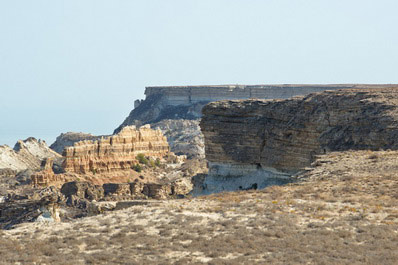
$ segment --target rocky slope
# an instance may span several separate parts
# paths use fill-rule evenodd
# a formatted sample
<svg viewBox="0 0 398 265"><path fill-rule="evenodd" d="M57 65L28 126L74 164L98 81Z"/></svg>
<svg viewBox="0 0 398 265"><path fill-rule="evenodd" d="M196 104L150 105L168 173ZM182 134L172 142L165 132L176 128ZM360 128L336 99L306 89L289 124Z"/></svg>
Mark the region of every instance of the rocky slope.
<svg viewBox="0 0 398 265"><path fill-rule="evenodd" d="M256 100L222 101L210 103L203 110L204 115L200 124L205 138L206 157L209 162L209 176L205 182L206 190L219 191L225 189L236 189L259 188L281 181L287 181L291 175L302 170L312 162L317 154L321 154L331 151L337 151L353 149L358 150L398 149L398 88L389 88L329 91L311 94L305 97L300 97L284 100Z"/></svg>
<svg viewBox="0 0 398 265"><path fill-rule="evenodd" d="M32 170L36 170L40 169L41 164L43 160L50 157L55 158L61 157L60 155L50 149L44 141L40 140L31 137L25 140L19 140L15 145L13 149L6 145L0 146L0 169L10 169L16 171L20 171L28 169Z"/></svg>
<svg viewBox="0 0 398 265"><path fill-rule="evenodd" d="M65 147L73 146L75 144L74 143L85 140L97 140L101 138L102 137L107 137L105 136L96 136L88 133L68 132L66 133L62 133L57 137L55 142L49 146L51 149L60 154L62 154Z"/></svg>
<svg viewBox="0 0 398 265"><path fill-rule="evenodd" d="M167 138L171 151L178 155L185 155L189 158L204 158L204 140L203 135L200 130L199 124L199 120L187 120L183 119L175 120L171 120L163 120L156 123L151 124L152 128L160 129Z"/></svg>

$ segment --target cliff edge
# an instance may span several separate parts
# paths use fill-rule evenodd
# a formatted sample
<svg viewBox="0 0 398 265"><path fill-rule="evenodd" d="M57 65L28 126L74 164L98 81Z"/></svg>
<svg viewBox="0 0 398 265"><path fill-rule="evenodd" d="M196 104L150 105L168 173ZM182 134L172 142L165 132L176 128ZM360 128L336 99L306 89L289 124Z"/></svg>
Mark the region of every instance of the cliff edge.
<svg viewBox="0 0 398 265"><path fill-rule="evenodd" d="M283 100L242 100L213 102L204 107L202 120L200 125L205 139L205 147L206 157L209 162L209 175L205 181L204 188L213 192L228 190L259 188L282 181L288 181L291 176L301 171L312 163L316 156L332 151L361 150L398 149L398 87L385 88L360 89L329 91Z"/></svg>

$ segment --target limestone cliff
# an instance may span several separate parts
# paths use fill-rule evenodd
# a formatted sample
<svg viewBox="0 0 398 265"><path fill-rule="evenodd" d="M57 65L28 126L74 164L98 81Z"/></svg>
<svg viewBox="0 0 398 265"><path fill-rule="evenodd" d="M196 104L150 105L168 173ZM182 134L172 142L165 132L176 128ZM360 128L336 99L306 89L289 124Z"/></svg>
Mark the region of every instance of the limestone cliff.
<svg viewBox="0 0 398 265"><path fill-rule="evenodd" d="M205 147L206 157L209 162L209 177L206 183L215 190L230 189L260 188L273 183L274 179L281 180L286 179L311 164L317 154L321 154L332 151L368 149L372 150L385 149L398 149L398 86L388 88L328 91L285 100L256 100L222 101L210 103L203 110L203 117L200 125L205 138ZM217 182L224 178L230 179L228 186Z"/></svg>
<svg viewBox="0 0 398 265"><path fill-rule="evenodd" d="M75 143L72 147L65 148L63 155L65 157L64 166L65 171L83 174L91 172L110 172L120 170L130 169L136 162L136 156L141 153L150 156L156 156L160 157L169 152L169 147L166 138L159 130L153 130L148 126L143 126L137 130L134 126L129 126L122 129L120 133L112 136L93 141L86 140Z"/></svg>
<svg viewBox="0 0 398 265"><path fill-rule="evenodd" d="M352 85L348 84L344 85L299 85L214 85L192 86L168 86L146 87L145 94L147 99L135 101L134 108L129 115L124 121L115 131L115 133L119 132L123 127L130 125L138 125L150 123L155 123L164 119L197 119L201 117L201 110L207 103L220 100L231 99L241 99L260 98L264 99L287 98L298 95L306 95L313 92L317 92L327 90L331 90L373 86L371 85Z"/></svg>
<svg viewBox="0 0 398 265"><path fill-rule="evenodd" d="M60 157L60 155L50 149L44 141L40 140L31 137L25 140L20 140L15 144L14 148L10 148L10 147L6 145L0 146L0 169L11 169L16 171L20 171L28 169L33 170L38 170L43 160L50 157L55 158Z"/></svg>
<svg viewBox="0 0 398 265"><path fill-rule="evenodd" d="M207 104L218 100L233 99L245 99L258 98L263 99L288 98L299 95L306 95L313 92L328 90L375 87L385 87L385 85L358 85L354 84L320 85L291 85L286 84L282 85L214 85L192 86L169 86L147 87L145 91L146 100L136 100L134 104L134 108L128 116L119 127L113 133L118 133L123 127L131 125L154 124L160 123L158 127L162 129L163 133L167 135L171 150L173 152L187 155L189 157L203 157L203 137L199 131L192 130L195 125L191 123L183 122L178 122L178 127L172 120L184 121L185 120L193 120L193 123L198 123L201 116L201 109ZM176 128L181 131L185 132L186 137L172 137L179 134Z"/></svg>

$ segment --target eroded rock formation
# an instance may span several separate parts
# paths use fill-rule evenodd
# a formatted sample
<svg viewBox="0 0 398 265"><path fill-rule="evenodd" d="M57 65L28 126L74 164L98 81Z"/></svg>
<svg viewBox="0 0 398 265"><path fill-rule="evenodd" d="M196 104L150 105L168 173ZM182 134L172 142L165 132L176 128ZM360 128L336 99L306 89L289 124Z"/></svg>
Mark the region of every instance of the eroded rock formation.
<svg viewBox="0 0 398 265"><path fill-rule="evenodd" d="M166 139L163 135L160 130L152 130L149 125L137 129L133 126L125 127L119 134L107 137L103 137L98 140L86 140L74 143L72 147L66 147L63 154L62 173L56 175L53 170L53 160L49 159L44 163L41 171L32 175L32 184L36 187L54 185L61 185L66 182L81 179L100 185L104 183L113 181L124 182L131 181L140 175L132 168L139 163L136 157L140 154L147 157L160 158L167 155L175 156L169 152L169 147ZM146 179L147 182L154 179Z"/></svg>
<svg viewBox="0 0 398 265"><path fill-rule="evenodd" d="M204 184L210 190L261 188L267 185L288 179L292 175L302 170L312 162L317 154L321 154L332 151L367 149L373 150L384 149L398 149L398 87L391 88L327 91L285 100L255 100L221 101L208 104L203 110L203 117L201 123L201 128L205 138L206 157L209 162L209 175Z"/></svg>
<svg viewBox="0 0 398 265"><path fill-rule="evenodd" d="M50 149L44 141L40 140L31 137L25 140L19 140L15 145L13 149L6 145L0 146L0 169L10 169L18 172L24 170L28 169L32 170L36 170L40 169L41 164L44 159L49 158L57 158L61 156Z"/></svg>
<svg viewBox="0 0 398 265"><path fill-rule="evenodd" d="M166 137L158 130L153 130L148 126L143 126L138 129L134 126L129 126L122 129L122 131L116 135L93 141L88 140L77 142L71 147L65 148L64 153L65 160L64 163L64 168L66 172L72 172L80 174L92 173L111 172L121 170L131 169L133 165L137 162L136 157L140 153L150 156L162 157L169 152L169 148Z"/></svg>

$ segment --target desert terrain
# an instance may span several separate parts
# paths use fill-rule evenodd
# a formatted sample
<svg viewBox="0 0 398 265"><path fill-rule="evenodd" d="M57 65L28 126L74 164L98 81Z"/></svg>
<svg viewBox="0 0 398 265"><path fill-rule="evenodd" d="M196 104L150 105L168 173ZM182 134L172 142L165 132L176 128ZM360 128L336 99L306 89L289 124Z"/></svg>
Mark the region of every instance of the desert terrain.
<svg viewBox="0 0 398 265"><path fill-rule="evenodd" d="M146 200L128 208L62 223L37 222L20 224L14 229L1 232L0 255L2 264L186 264L373 264L396 264L398 243L398 151L349 151L345 152L334 152L321 156L303 173L297 176L297 181L283 186L274 186L264 189L223 193L193 198L166 200Z"/></svg>

